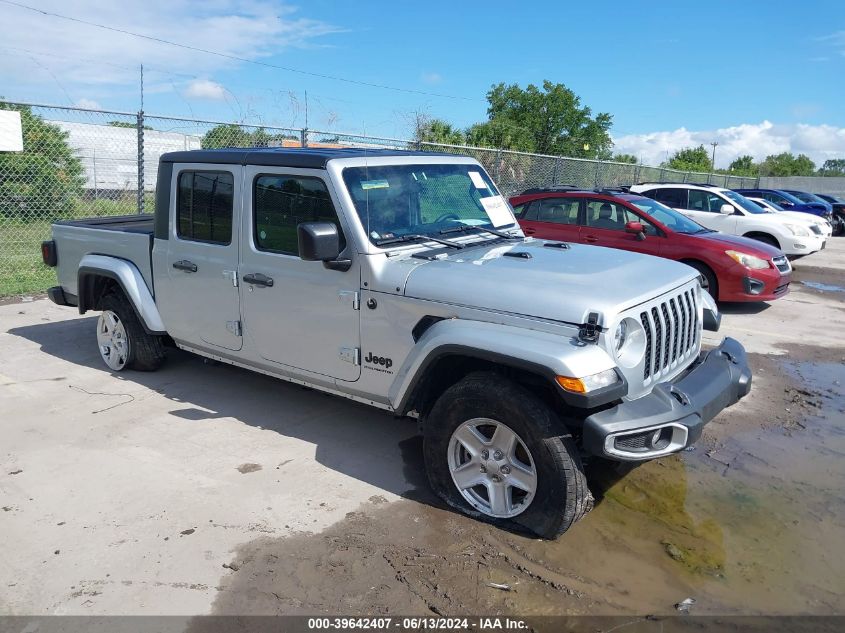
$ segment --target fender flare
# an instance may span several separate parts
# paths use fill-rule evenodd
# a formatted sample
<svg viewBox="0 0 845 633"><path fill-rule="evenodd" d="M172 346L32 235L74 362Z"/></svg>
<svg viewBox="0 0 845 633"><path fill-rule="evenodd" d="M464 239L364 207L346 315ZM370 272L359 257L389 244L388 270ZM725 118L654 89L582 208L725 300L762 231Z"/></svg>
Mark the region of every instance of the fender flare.
<svg viewBox="0 0 845 633"><path fill-rule="evenodd" d="M589 408L613 401L627 394L627 382L609 354L597 345L584 343L578 339L576 328L572 328L572 335L545 332L507 325L461 319L445 319L428 328L408 355L398 371L388 395L389 401L397 412L403 413L408 411L416 389L432 364L445 356L458 355L489 361L506 366L527 370L548 379L553 384L567 404L580 408ZM615 369L621 382L588 394L575 394L566 392L555 383L555 376L581 377L594 374L609 369Z"/></svg>
<svg viewBox="0 0 845 633"><path fill-rule="evenodd" d="M138 269L133 263L114 257L88 254L83 257L78 268L78 308L80 314L85 314L87 310L94 309L95 305L89 305L89 284L98 277L104 277L114 280L121 288L133 307L146 331L151 334L166 334L166 330L152 294Z"/></svg>

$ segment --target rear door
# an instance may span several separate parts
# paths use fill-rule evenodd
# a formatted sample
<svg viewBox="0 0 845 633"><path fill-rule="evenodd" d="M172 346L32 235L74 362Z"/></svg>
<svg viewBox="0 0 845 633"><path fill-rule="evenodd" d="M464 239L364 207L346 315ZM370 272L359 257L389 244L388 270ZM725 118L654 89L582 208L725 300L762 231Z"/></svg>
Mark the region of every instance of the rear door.
<svg viewBox="0 0 845 633"><path fill-rule="evenodd" d="M346 245L342 257L351 259L353 263L348 271L330 270L318 261L303 261L298 257L297 225L304 222L331 222L338 226L343 249L345 229L337 213L337 198L324 170L247 166L245 170L245 201L241 232L241 262L239 267L245 336L262 359L288 368L315 373L345 381L356 381L360 374L360 260L351 245Z"/></svg>
<svg viewBox="0 0 845 633"><path fill-rule="evenodd" d="M171 183L170 223L166 257L162 263L166 270L157 275L156 302L170 335L178 341L206 348L210 346L235 351L241 349L239 296L236 279L238 260L238 223L242 166L197 164L193 165L175 165Z"/></svg>
<svg viewBox="0 0 845 633"><path fill-rule="evenodd" d="M659 255L661 242L659 234L655 226L626 207L617 203L601 199L587 199L581 235L583 243L655 255ZM625 231L626 222L639 222L643 224L646 236L644 240L638 239L637 235Z"/></svg>
<svg viewBox="0 0 845 633"><path fill-rule="evenodd" d="M520 223L526 235L533 235L539 238L557 241L565 241L578 242L580 238L579 225L578 221L581 208L581 199L576 197L551 197L532 201L526 209Z"/></svg>

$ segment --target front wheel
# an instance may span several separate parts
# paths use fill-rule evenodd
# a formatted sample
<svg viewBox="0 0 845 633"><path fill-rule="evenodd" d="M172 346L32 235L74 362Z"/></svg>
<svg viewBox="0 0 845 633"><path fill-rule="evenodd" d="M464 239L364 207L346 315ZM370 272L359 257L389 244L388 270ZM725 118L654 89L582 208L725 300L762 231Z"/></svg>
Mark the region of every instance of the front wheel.
<svg viewBox="0 0 845 633"><path fill-rule="evenodd" d="M478 372L469 375L443 393L423 421L425 461L429 480L435 492L450 505L467 514L498 524L516 523L542 537L552 539L563 533L592 508L593 501L574 442L553 411L538 397L514 382L492 372Z"/></svg>

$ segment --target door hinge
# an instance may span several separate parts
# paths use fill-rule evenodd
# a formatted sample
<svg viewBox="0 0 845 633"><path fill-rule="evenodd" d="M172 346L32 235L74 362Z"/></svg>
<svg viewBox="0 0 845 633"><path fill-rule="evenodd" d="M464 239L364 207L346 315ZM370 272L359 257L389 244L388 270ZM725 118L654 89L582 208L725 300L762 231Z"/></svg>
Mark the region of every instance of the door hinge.
<svg viewBox="0 0 845 633"><path fill-rule="evenodd" d="M360 310L360 299L358 291L352 291L342 290L338 292L338 298L341 303L350 303L353 310Z"/></svg>
<svg viewBox="0 0 845 633"><path fill-rule="evenodd" d="M225 278L229 279L234 287L238 287L238 278L237 271L233 270L222 270L222 274Z"/></svg>
<svg viewBox="0 0 845 633"><path fill-rule="evenodd" d="M226 328L229 332L238 337L242 336L242 330L241 321L237 320L233 321L226 321Z"/></svg>
<svg viewBox="0 0 845 633"><path fill-rule="evenodd" d="M342 361L350 363L354 365L360 365L360 348L351 348L343 347L339 349L339 356Z"/></svg>

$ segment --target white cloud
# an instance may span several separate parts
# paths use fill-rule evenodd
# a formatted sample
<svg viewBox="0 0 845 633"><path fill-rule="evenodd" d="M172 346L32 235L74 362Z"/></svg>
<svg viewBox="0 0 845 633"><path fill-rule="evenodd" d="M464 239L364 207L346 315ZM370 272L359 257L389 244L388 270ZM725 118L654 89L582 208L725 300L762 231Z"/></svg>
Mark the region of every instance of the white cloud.
<svg viewBox="0 0 845 633"><path fill-rule="evenodd" d="M632 154L641 158L644 164L657 165L678 149L703 145L708 146L714 141L718 143L716 154L716 167L725 168L737 157L746 154L760 160L771 154L789 152L806 154L818 165L830 158L842 158L845 154L845 128L825 125L791 124L782 125L764 121L758 124L746 124L713 130L692 131L682 127L675 130L613 137L615 152Z"/></svg>
<svg viewBox="0 0 845 633"><path fill-rule="evenodd" d="M4 26L0 54L0 74L4 85L14 87L15 96L43 93L46 87L61 96L67 91L74 99L82 91L123 92L138 85L138 67L144 63L145 79L151 84L184 83L189 77L172 75L205 76L241 65L238 61L136 37L42 14L9 5L0 5L0 21ZM268 0L210 0L201 4L188 0L126 0L122 2L105 3L98 0L67 0L58 4L50 0L29 0L33 6L76 18L194 47L214 50L232 56L256 60L277 54L287 48L316 46L322 37L342 30L329 24L300 16L296 8Z"/></svg>
<svg viewBox="0 0 845 633"><path fill-rule="evenodd" d="M226 96L226 89L220 84L211 80L199 79L190 82L182 94L188 98L192 98L212 100L225 100Z"/></svg>
<svg viewBox="0 0 845 633"><path fill-rule="evenodd" d="M435 72L425 72L421 74L421 82L432 85L440 83L442 81L442 77L439 73Z"/></svg>
<svg viewBox="0 0 845 633"><path fill-rule="evenodd" d="M95 109L93 110L101 109L101 105L96 101L91 99L85 98L79 98L74 104L76 107L88 109Z"/></svg>

